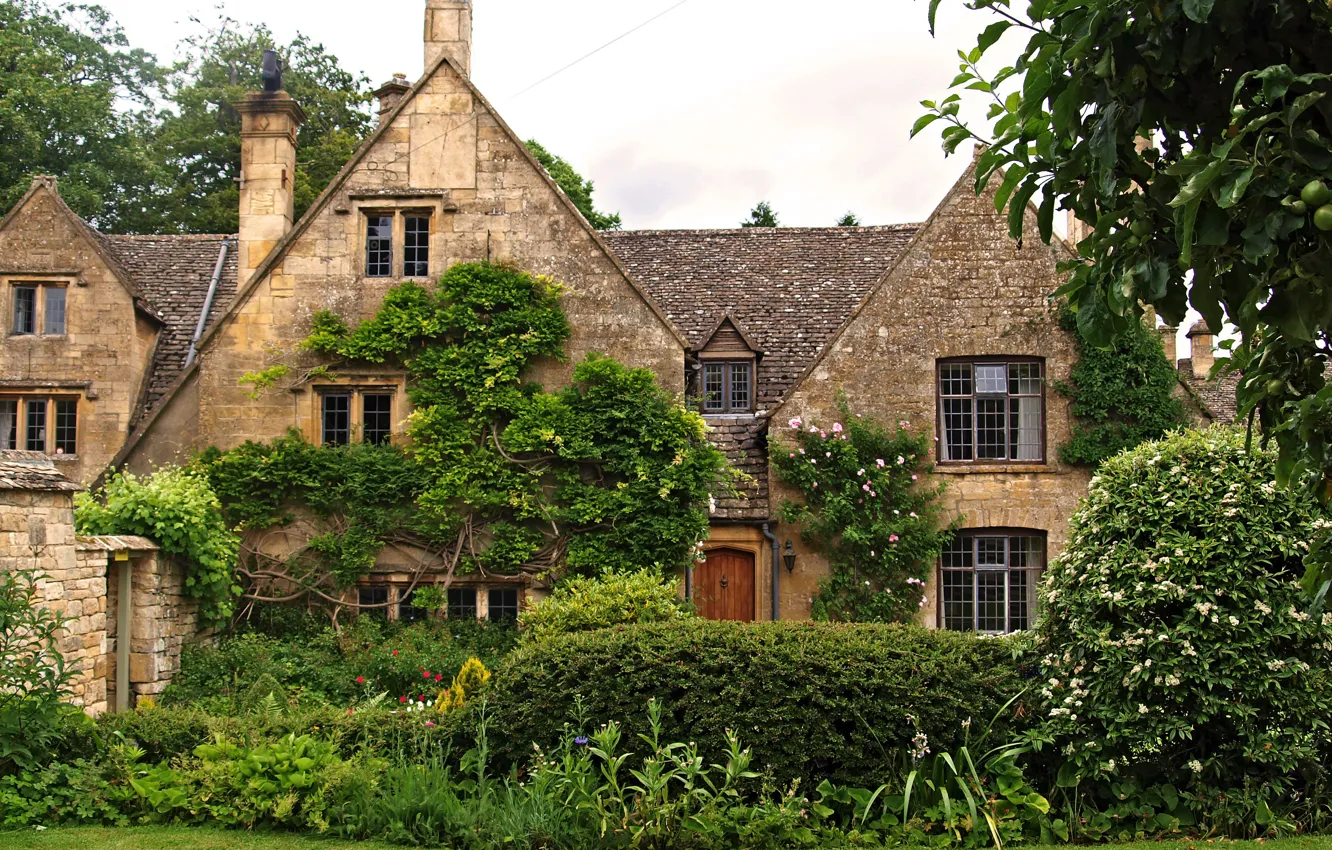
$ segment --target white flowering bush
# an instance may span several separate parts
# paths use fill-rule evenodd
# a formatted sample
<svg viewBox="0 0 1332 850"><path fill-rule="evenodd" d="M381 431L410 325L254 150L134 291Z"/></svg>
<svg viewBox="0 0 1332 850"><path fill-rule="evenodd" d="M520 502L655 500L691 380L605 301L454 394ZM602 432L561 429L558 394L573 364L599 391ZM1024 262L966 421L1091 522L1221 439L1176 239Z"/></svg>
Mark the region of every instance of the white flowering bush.
<svg viewBox="0 0 1332 850"><path fill-rule="evenodd" d="M1330 523L1311 498L1301 490L1276 486L1273 452L1245 450L1244 433L1216 428L1175 434L1118 455L1102 465L1072 523L1070 542L1048 570L1040 592L1045 611L1038 626L1045 717L1041 736L1059 749L1061 785L1088 779L1131 779L1144 784L1165 783L1194 791L1266 786L1279 795L1299 771L1318 764L1327 747L1332 706L1328 661L1332 656L1332 614L1310 615L1298 582L1311 539Z"/></svg>

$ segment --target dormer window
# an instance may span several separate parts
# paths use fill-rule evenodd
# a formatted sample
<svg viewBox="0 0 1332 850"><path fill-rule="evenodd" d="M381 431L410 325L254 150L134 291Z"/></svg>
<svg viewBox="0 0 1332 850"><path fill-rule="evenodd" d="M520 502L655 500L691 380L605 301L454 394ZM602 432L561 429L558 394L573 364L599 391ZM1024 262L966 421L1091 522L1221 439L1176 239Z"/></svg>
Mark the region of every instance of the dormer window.
<svg viewBox="0 0 1332 850"><path fill-rule="evenodd" d="M703 413L713 415L752 413L756 406L756 374L759 351L729 313L723 315L696 353L699 362L696 389Z"/></svg>
<svg viewBox="0 0 1332 850"><path fill-rule="evenodd" d="M718 413L749 412L753 411L752 387L753 359L739 362L718 362L708 361L703 363L703 408L706 413Z"/></svg>

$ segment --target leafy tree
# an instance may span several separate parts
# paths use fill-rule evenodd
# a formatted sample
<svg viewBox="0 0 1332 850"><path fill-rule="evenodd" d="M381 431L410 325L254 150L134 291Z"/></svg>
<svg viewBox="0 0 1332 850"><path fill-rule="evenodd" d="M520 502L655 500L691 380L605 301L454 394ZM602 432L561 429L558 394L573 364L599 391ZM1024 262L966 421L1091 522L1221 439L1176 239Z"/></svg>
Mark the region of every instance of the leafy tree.
<svg viewBox="0 0 1332 850"><path fill-rule="evenodd" d="M0 4L0 213L7 212L28 187L34 174L52 174L60 178L61 195L76 212L110 232L136 227L135 200L151 186L158 171L144 143L151 126L151 106L160 71L153 58L142 50L130 49L124 33L101 6L67 4L52 7L38 0L17 0Z"/></svg>
<svg viewBox="0 0 1332 850"><path fill-rule="evenodd" d="M1332 8L1305 0L1172 0L1148 6L1123 0L1037 2L1017 13L1007 0L969 0L968 6L997 16L964 58L950 96L929 102L913 133L941 119L946 152L969 138L989 144L978 163L977 189L1001 174L996 204L1008 207L1011 235L1023 236L1023 208L1039 191L1038 235L1049 242L1055 208L1070 209L1091 231L1079 244L1064 290L1089 341L1104 346L1151 305L1171 324L1181 320L1190 304L1216 329L1228 320L1241 334L1227 368L1243 373L1238 390L1240 413L1252 415L1278 447L1277 478L1307 481L1325 501L1332 493L1332 393L1325 378L1332 313L1332 190L1332 100ZM983 55L1011 27L1030 33L1015 62L991 75L977 67ZM989 98L989 131L977 132L960 115L962 89L979 90ZM939 1L931 0L931 27ZM1316 553L1310 564L1330 562Z"/></svg>
<svg viewBox="0 0 1332 850"><path fill-rule="evenodd" d="M780 227L777 216L768 201L761 201L750 211L749 218L740 224L741 228L760 227Z"/></svg>
<svg viewBox="0 0 1332 850"><path fill-rule="evenodd" d="M852 212L848 211L838 220L836 226L841 227L854 227L861 226L861 222L857 216Z"/></svg>
<svg viewBox="0 0 1332 850"><path fill-rule="evenodd" d="M1054 388L1071 399L1076 421L1068 442L1059 448L1060 459L1067 463L1096 467L1106 459L1147 440L1159 439L1171 430L1187 425L1189 421L1182 403L1175 394L1180 382L1175 366L1167 360L1156 332L1141 323L1131 325L1105 348L1099 348L1088 341L1078 328L1075 314L1065 308L1060 313L1060 327L1074 335L1078 356L1068 382L1057 382Z"/></svg>
<svg viewBox="0 0 1332 850"><path fill-rule="evenodd" d="M295 183L295 214L299 218L345 164L371 129L369 79L344 70L337 58L302 34L288 44L278 44L267 27L242 24L226 18L183 41L183 52L189 57L171 69L164 87L173 110L165 114L156 133L156 154L169 168L170 183L151 201L157 216L146 228L161 232L234 232L238 226L240 159L239 114L230 106L247 92L261 88L260 71L263 51L274 48L284 61L283 87L303 107L308 119L298 133Z"/></svg>
<svg viewBox="0 0 1332 850"><path fill-rule="evenodd" d="M569 198L595 230L619 230L622 224L619 213L606 214L598 211L594 208L592 195L594 190L593 182L585 179L564 159L549 152L534 139L529 139L524 144L561 189Z"/></svg>

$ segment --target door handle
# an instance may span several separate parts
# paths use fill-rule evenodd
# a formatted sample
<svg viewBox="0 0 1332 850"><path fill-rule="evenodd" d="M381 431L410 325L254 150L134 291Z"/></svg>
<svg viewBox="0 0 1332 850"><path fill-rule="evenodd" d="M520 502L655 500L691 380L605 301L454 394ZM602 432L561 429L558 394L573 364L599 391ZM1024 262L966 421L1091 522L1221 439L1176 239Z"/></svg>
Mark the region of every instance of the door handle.
<svg viewBox="0 0 1332 850"><path fill-rule="evenodd" d="M725 589L728 585L728 576L723 575L720 581L720 586Z"/></svg>

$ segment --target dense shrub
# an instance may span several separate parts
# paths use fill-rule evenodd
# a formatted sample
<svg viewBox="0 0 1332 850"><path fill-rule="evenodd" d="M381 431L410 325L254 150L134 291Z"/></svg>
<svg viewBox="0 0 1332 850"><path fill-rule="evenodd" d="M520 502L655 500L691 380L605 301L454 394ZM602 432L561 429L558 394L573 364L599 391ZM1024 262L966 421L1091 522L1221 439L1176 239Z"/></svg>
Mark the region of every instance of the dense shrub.
<svg viewBox="0 0 1332 850"><path fill-rule="evenodd" d="M165 553L182 558L187 568L185 583L188 593L201 601L200 615L214 624L229 620L240 588L233 582L240 541L223 517L221 504L206 477L193 470L165 467L142 479L124 471L113 475L100 491L76 496L75 522L79 533L95 535L135 535L147 537L157 543Z"/></svg>
<svg viewBox="0 0 1332 850"><path fill-rule="evenodd" d="M725 746L723 731L732 728L752 746L755 769L770 769L781 782L798 776L873 786L893 774L889 754L900 752L916 733L911 716L933 743L948 748L962 741L968 721L984 726L1024 687L1008 641L897 625L790 623L740 624L693 619L564 635L520 646L494 676L488 701L499 755L517 763L529 756L533 742L551 746L563 721L591 726L605 721L628 719L627 733L643 732L632 723L652 696L666 707L663 735L713 749ZM999 719L995 740L1002 740L1016 722L1012 706Z"/></svg>
<svg viewBox="0 0 1332 850"><path fill-rule="evenodd" d="M1192 791L1253 787L1279 795L1297 771L1317 765L1328 744L1328 720L1332 715L1329 662L1332 657L1332 614L1309 615L1297 583L1310 539L1327 523L1310 497L1298 489L1277 487L1272 453L1245 450L1245 435L1225 429L1178 433L1107 460L1092 480L1087 499L1073 518L1070 543L1052 563L1041 591L1045 612L1037 633L1044 666L1045 735L1063 762L1062 782L1091 778L1147 784L1164 781Z"/></svg>
<svg viewBox="0 0 1332 850"><path fill-rule="evenodd" d="M434 695L452 679L469 657L477 657L488 667L494 667L516 640L516 631L510 626L480 622L434 621L401 626L363 615L338 633L327 627L312 631L304 629L284 638L251 630L221 639L217 646L187 645L182 652L182 669L163 697L163 705L206 703L221 711L248 708L248 696L262 680L266 692L277 686L283 701L301 705L346 704L385 693L395 700L402 696ZM432 674L428 684L423 677L425 671Z"/></svg>
<svg viewBox="0 0 1332 850"><path fill-rule="evenodd" d="M656 572L643 570L623 573L607 573L597 577L572 576L560 582L549 598L526 610L519 616L525 637L536 639L573 632L593 630L618 625L674 620L691 616L690 605L679 597L679 581L662 579Z"/></svg>

